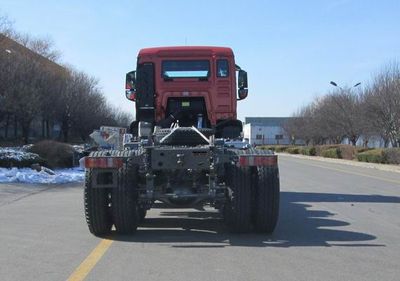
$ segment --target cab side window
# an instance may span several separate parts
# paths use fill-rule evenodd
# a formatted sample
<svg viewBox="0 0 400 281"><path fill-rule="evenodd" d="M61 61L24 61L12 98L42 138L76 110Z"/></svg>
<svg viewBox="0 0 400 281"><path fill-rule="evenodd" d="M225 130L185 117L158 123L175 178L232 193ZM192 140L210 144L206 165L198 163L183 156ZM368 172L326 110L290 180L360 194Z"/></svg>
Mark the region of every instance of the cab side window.
<svg viewBox="0 0 400 281"><path fill-rule="evenodd" d="M229 75L229 67L228 60L224 59L221 59L217 60L217 77L228 77Z"/></svg>

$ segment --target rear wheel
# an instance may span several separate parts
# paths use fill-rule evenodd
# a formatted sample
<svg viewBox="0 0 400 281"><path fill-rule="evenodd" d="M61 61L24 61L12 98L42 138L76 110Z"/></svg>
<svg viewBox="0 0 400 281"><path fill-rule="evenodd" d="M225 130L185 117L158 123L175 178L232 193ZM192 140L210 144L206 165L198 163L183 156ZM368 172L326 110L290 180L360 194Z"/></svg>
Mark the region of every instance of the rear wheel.
<svg viewBox="0 0 400 281"><path fill-rule="evenodd" d="M279 172L278 167L268 167L257 167L255 178L254 190L255 194L254 215L255 220L254 223L256 231L266 233L272 233L276 226L278 220L279 210L279 195L280 191L279 176Z"/></svg>
<svg viewBox="0 0 400 281"><path fill-rule="evenodd" d="M250 169L246 167L238 167L234 165L227 165L226 181L229 187L229 192L227 200L224 207L224 217L228 227L231 232L240 233L251 231L251 178Z"/></svg>
<svg viewBox="0 0 400 281"><path fill-rule="evenodd" d="M122 168L118 170L118 183L117 187L113 189L112 196L112 211L114 224L116 229L117 233L124 234L131 234L135 232L137 228L139 219L138 213L137 198L137 177L138 169L136 165L134 165L128 160L127 165Z"/></svg>
<svg viewBox="0 0 400 281"><path fill-rule="evenodd" d="M109 190L102 188L92 188L92 169L87 169L85 177L84 198L85 215L87 224L91 233L97 236L107 234L111 231L112 224L111 211L109 205Z"/></svg>

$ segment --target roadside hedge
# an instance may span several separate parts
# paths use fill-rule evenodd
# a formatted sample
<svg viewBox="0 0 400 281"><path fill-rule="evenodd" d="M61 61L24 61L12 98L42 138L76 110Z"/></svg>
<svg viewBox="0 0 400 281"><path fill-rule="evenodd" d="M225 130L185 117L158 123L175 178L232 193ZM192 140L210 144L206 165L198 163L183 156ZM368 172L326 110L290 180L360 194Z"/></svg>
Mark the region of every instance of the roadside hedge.
<svg viewBox="0 0 400 281"><path fill-rule="evenodd" d="M339 146L337 145L319 145L315 146L316 148L316 156L323 156L323 151L325 151L333 148L337 148Z"/></svg>
<svg viewBox="0 0 400 281"><path fill-rule="evenodd" d="M283 145L279 145L275 147L275 151L278 152L286 152L286 151L290 146Z"/></svg>
<svg viewBox="0 0 400 281"><path fill-rule="evenodd" d="M312 156L316 156L316 149L313 145L312 147L308 146L303 146L305 147L301 147L300 152L300 154L305 155Z"/></svg>
<svg viewBox="0 0 400 281"><path fill-rule="evenodd" d="M400 148L388 148L390 149L385 149L383 152L384 157L387 161L388 163L393 164L400 164Z"/></svg>
<svg viewBox="0 0 400 281"><path fill-rule="evenodd" d="M357 150L357 148L351 145L323 145L319 146L316 146L315 150L315 154L316 156L320 156L328 158L332 158L343 159L352 160L356 158Z"/></svg>
<svg viewBox="0 0 400 281"><path fill-rule="evenodd" d="M364 152L370 150L374 149L372 148L360 147L356 147L356 154Z"/></svg>
<svg viewBox="0 0 400 281"><path fill-rule="evenodd" d="M355 147L351 145L340 145L337 147L338 153L339 158L344 159L351 160L355 159L357 152L356 147Z"/></svg>
<svg viewBox="0 0 400 281"><path fill-rule="evenodd" d="M386 155L384 154L384 150L382 149L373 149L371 150L365 151L358 154L357 153L357 157L358 161L364 162L375 163L388 163Z"/></svg>
<svg viewBox="0 0 400 281"><path fill-rule="evenodd" d="M73 160L74 148L70 145L66 143L63 143L50 140L44 140L33 145L29 150L29 151L37 154L44 159L50 168L66 168L73 167Z"/></svg>
<svg viewBox="0 0 400 281"><path fill-rule="evenodd" d="M355 147L351 145L344 145L327 145L307 146L273 145L258 146L257 148L271 150L277 152L283 152L291 154L300 154L310 156L319 156L327 158L331 158L353 160L357 160L361 162L381 163L392 164L400 164L400 148L381 148L377 149L361 147Z"/></svg>
<svg viewBox="0 0 400 281"><path fill-rule="evenodd" d="M292 154L300 154L300 151L301 147L298 147L294 146L292 147L288 147L286 150L287 153Z"/></svg>
<svg viewBox="0 0 400 281"><path fill-rule="evenodd" d="M275 151L276 147L277 146L271 145L272 146L263 145L261 146L257 146L257 149L266 150L268 150Z"/></svg>
<svg viewBox="0 0 400 281"><path fill-rule="evenodd" d="M338 159L341 158L340 151L338 148L329 148L321 151L321 156L327 158L334 158Z"/></svg>

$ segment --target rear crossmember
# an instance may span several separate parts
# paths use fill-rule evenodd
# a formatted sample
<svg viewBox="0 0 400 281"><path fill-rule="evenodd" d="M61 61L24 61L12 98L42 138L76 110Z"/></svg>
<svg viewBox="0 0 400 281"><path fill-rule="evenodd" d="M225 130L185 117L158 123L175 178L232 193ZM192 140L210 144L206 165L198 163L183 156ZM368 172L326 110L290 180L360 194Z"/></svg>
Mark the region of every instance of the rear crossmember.
<svg viewBox="0 0 400 281"><path fill-rule="evenodd" d="M101 156L99 157L87 156L84 160L84 165L86 169L95 169L93 168L102 169L109 169L116 168L114 169L122 168L128 159L128 157ZM238 166L243 167L266 166L276 166L278 163L276 155L268 154L261 155L255 154L240 154L236 159L232 159L236 164ZM178 158L181 157L180 154L177 154Z"/></svg>

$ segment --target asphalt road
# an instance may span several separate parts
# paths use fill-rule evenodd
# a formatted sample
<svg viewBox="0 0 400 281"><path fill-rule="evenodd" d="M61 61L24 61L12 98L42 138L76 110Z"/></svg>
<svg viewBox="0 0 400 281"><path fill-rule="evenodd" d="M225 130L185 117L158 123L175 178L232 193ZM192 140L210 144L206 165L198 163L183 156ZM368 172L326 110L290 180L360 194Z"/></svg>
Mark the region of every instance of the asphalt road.
<svg viewBox="0 0 400 281"><path fill-rule="evenodd" d="M203 211L188 209L153 209L145 223L134 236L112 236L110 240L97 238L89 234L83 215L82 187L78 185L48 186L0 185L0 280L66 280L70 278L93 280L203 280L364 280L400 280L400 173L386 172L365 168L280 156L281 186L281 205L279 222L275 232L272 236L250 234L234 235L227 232L217 214L211 210Z"/></svg>

